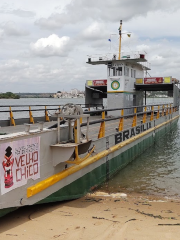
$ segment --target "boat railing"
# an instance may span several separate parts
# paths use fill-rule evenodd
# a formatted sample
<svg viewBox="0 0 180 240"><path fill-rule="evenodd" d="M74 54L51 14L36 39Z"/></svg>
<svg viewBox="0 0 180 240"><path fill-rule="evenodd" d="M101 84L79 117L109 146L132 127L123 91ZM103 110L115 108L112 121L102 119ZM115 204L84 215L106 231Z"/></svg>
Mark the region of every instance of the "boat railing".
<svg viewBox="0 0 180 240"><path fill-rule="evenodd" d="M146 105L140 106L136 106L124 108L104 109L105 110L90 111L86 113L91 114L97 114L101 113L102 116L101 119L97 119L89 122L89 125L93 125L95 126L91 127L91 131L88 136L92 139L98 139L109 135L115 132L119 132L138 126L148 123L153 123L150 125L155 126L155 121L153 120L156 120L162 117L165 117L169 115L171 117L173 113L179 110L179 107L174 107L172 103L166 103L168 104ZM109 116L107 116L107 112L111 112L112 111L119 111L120 115L115 117ZM85 128L87 126L86 122L81 124L83 134L86 131ZM133 113L129 114L124 114L125 110L133 109ZM84 126L84 131L83 129Z"/></svg>
<svg viewBox="0 0 180 240"><path fill-rule="evenodd" d="M87 55L88 59L88 62L90 58L91 60L92 61L103 61L114 60L118 60L118 57L119 53L117 52L112 53L100 54ZM147 55L148 54L144 51L136 51L126 52L122 51L121 54L121 60L130 59L145 59Z"/></svg>
<svg viewBox="0 0 180 240"><path fill-rule="evenodd" d="M0 127L11 126L13 126L25 124L32 124L43 121L44 122L49 122L53 120L57 120L56 118L51 116L57 111L59 113L64 105L44 105L40 104L42 105L14 105L8 106L10 105L0 105ZM103 104L76 104L81 106L84 110L89 111L93 109L93 110L104 109L104 108Z"/></svg>
<svg viewBox="0 0 180 240"><path fill-rule="evenodd" d="M82 108L86 108L83 114L90 114L91 118L88 124L92 126L89 132L89 138L96 139L104 137L116 132L122 131L150 122L154 125L154 120L167 116L171 117L173 113L179 110L179 108L172 105L172 103L164 103L162 104L145 105L139 106L135 106L123 108L117 108L111 109L105 108L99 104L94 106L97 110L88 109L88 105L81 104ZM0 127L9 126L13 126L27 124L33 124L39 122L44 122L57 121L57 118L52 116L56 112L61 113L62 106L56 105L45 105L47 106L40 105L24 106L15 105L11 107L7 106L0 106L0 114L5 114L6 112L9 116L9 120L0 120ZM86 134L87 130L87 123L82 121L81 125L81 129L82 133ZM22 113L28 113L29 117L27 118L22 118ZM34 113L42 113L40 117L34 117ZM18 118L14 118L14 114L21 114ZM114 112L119 112L119 115L113 116ZM49 128L57 128L57 126L53 126ZM2 109L5 107L10 109ZM23 107L27 109L19 109Z"/></svg>

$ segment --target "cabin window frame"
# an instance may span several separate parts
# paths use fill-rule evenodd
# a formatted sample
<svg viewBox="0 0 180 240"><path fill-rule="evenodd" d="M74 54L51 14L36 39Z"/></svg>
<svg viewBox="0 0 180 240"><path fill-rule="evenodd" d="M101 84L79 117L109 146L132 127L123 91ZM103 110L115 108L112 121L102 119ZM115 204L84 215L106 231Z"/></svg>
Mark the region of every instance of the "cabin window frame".
<svg viewBox="0 0 180 240"><path fill-rule="evenodd" d="M125 66L124 67L124 76L129 76L129 67Z"/></svg>

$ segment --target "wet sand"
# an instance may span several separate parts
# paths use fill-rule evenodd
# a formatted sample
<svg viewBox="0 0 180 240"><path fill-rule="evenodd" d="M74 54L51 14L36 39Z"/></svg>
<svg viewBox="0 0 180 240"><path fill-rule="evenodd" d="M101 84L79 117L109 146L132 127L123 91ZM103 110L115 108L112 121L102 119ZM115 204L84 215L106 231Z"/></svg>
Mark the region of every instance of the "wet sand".
<svg viewBox="0 0 180 240"><path fill-rule="evenodd" d="M12 240L16 239L21 240L30 239L37 240L62 239L71 240L87 239L103 240L107 239L138 240L154 239L155 240L167 239L174 240L180 238L180 200L160 199L153 197L134 194L116 194L108 196L104 193L100 192L96 192L95 194L90 194L80 199L64 202L24 207L0 219L0 240Z"/></svg>

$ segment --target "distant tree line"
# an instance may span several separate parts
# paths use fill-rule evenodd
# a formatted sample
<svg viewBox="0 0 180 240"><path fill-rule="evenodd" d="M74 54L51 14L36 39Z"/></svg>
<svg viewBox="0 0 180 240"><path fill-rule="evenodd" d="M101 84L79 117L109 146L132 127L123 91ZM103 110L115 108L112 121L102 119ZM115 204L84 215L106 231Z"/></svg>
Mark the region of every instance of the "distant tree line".
<svg viewBox="0 0 180 240"><path fill-rule="evenodd" d="M0 93L0 99L19 99L20 97L20 96L11 92L7 92L5 93Z"/></svg>

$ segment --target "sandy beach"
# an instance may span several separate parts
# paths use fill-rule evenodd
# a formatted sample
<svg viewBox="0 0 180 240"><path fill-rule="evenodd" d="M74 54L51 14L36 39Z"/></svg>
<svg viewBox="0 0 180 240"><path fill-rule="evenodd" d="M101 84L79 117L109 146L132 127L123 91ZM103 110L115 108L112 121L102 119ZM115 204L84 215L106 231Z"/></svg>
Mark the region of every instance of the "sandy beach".
<svg viewBox="0 0 180 240"><path fill-rule="evenodd" d="M109 195L102 192L97 192L93 194L89 194L83 198L71 201L24 207L0 219L0 240L12 240L16 239L20 240L31 239L35 240L64 239L68 240L72 239L76 240L83 239L93 239L97 240L106 239L138 240L167 239L174 240L180 238L180 200L162 199L144 195L132 194L113 194Z"/></svg>

